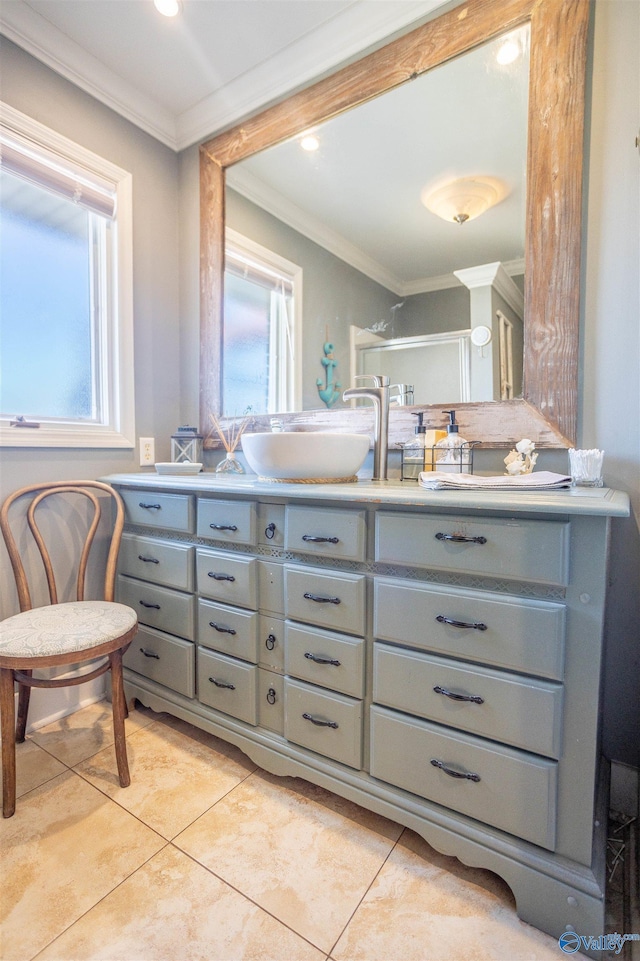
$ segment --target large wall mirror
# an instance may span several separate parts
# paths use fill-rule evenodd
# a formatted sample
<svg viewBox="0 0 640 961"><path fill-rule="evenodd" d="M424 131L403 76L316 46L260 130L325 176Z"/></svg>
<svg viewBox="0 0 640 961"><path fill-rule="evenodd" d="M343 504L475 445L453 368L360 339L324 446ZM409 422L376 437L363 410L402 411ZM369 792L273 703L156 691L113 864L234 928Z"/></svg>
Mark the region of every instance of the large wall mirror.
<svg viewBox="0 0 640 961"><path fill-rule="evenodd" d="M406 440L415 424L410 408L433 408L432 424L440 425L442 407L456 403L466 435L500 447L528 435L540 446L568 446L575 441L577 390L580 230L585 59L588 5L576 0L511 0L502 4L472 0L201 146L201 423L207 433L210 413L232 417L253 389L240 376L259 367L232 309L248 274L256 278L256 301L270 300L284 326L271 345L278 362L270 367L268 394L251 407L265 411L258 424L277 411L294 428L368 429L372 410L346 408L340 395L356 371L386 372L412 389L391 412L390 442ZM273 256L277 298L257 269L261 251ZM317 150L301 150L302 135L313 134ZM300 281L295 311L286 311L297 277ZM235 395L225 391L225 382L241 385ZM241 347L235 354L232 333Z"/></svg>

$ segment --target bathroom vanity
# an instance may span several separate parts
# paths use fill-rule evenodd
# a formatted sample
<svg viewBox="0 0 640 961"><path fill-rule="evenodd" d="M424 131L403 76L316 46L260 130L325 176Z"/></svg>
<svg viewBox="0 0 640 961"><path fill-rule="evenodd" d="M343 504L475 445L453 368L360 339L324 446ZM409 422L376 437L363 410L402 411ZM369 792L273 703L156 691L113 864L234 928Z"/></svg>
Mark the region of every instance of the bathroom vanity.
<svg viewBox="0 0 640 961"><path fill-rule="evenodd" d="M124 498L127 521L119 562L118 599L137 610L141 627L125 658L126 695L156 710L169 712L240 747L256 764L275 774L302 777L413 829L440 851L497 873L511 886L520 918L557 937L568 928L595 937L604 931L604 863L608 773L599 753L602 639L610 519L629 513L627 495L606 489L547 492L428 492L411 483L272 484L247 477L224 479L205 473L189 478L124 473L105 478Z"/></svg>

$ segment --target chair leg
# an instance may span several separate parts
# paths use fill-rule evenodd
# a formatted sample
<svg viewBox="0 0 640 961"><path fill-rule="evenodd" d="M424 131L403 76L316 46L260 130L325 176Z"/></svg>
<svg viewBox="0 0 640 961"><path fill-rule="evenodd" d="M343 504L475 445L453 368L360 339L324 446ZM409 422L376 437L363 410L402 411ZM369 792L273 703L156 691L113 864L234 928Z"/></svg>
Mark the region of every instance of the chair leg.
<svg viewBox="0 0 640 961"><path fill-rule="evenodd" d="M125 698L122 667L122 650L110 653L111 673L113 725L116 757L120 784L123 788L130 785L130 776L127 759L125 730L124 726L125 712Z"/></svg>
<svg viewBox="0 0 640 961"><path fill-rule="evenodd" d="M15 813L16 792L15 728L14 705L14 681L13 670L6 668L0 668L0 732L2 739L3 810L3 818L9 818Z"/></svg>
<svg viewBox="0 0 640 961"><path fill-rule="evenodd" d="M17 716L15 737L17 743L23 743L25 739L31 689L28 685L19 684L18 709ZM29 670L22 673L32 676L32 671Z"/></svg>

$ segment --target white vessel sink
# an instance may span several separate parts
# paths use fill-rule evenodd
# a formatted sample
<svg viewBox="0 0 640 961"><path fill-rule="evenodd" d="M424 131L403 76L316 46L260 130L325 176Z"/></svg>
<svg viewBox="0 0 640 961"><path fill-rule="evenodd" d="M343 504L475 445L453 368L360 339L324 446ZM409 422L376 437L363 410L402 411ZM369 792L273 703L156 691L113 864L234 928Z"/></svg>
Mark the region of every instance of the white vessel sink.
<svg viewBox="0 0 640 961"><path fill-rule="evenodd" d="M250 468L262 478L282 482L315 483L332 483L354 480L356 473L362 465L368 452L370 444L368 435L351 433L315 432L274 432L270 433L244 433L241 439L243 451Z"/></svg>

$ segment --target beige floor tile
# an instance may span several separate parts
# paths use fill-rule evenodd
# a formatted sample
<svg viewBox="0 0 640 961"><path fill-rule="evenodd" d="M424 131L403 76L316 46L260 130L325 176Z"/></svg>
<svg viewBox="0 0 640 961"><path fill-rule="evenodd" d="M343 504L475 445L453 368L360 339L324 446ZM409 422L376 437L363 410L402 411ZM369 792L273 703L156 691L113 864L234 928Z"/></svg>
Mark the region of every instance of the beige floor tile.
<svg viewBox="0 0 640 961"><path fill-rule="evenodd" d="M30 737L33 741L70 768L113 744L112 710L110 702L103 700L94 703L73 714L56 721L34 732ZM153 715L149 716L147 712L133 710L124 724L127 736L151 723Z"/></svg>
<svg viewBox="0 0 640 961"><path fill-rule="evenodd" d="M514 899L507 885L491 872L467 867L456 860L439 854L413 832L407 830L385 864L332 953L334 961L388 961L393 958L405 961L451 961L458 958L467 961L557 961L561 955L557 940L520 921L516 915Z"/></svg>
<svg viewBox="0 0 640 961"><path fill-rule="evenodd" d="M304 781L272 777L261 771L251 776L177 838L174 843L322 950L329 952L401 832L399 826Z"/></svg>
<svg viewBox="0 0 640 961"><path fill-rule="evenodd" d="M64 772L67 768L59 761L50 755L28 738L25 742L16 745L16 797L20 797L42 784Z"/></svg>
<svg viewBox="0 0 640 961"><path fill-rule="evenodd" d="M99 961L175 961L187 958L191 961L268 961L323 961L324 955L175 848L169 845L40 954L37 961Z"/></svg>
<svg viewBox="0 0 640 961"><path fill-rule="evenodd" d="M20 800L13 818L0 820L0 846L2 850L2 892L0 912L0 940L2 961L27 961L165 845L164 840L147 828L76 774L68 771L36 789Z"/></svg>
<svg viewBox="0 0 640 961"><path fill-rule="evenodd" d="M180 832L252 772L256 767L241 752L208 735L192 737L189 725L173 725L155 722L127 738L127 750L132 784L124 790L119 785L114 751L106 750L79 764L75 770L164 837L170 839Z"/></svg>

